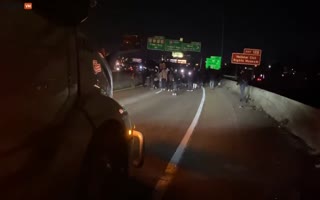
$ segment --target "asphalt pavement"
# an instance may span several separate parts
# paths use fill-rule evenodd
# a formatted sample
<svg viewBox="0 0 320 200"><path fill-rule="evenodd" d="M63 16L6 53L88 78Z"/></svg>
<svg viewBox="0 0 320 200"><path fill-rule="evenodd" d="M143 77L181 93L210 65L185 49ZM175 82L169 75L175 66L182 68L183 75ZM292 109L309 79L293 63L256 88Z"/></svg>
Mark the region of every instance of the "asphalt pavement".
<svg viewBox="0 0 320 200"><path fill-rule="evenodd" d="M192 92L180 91L177 96L172 96L170 92L141 87L134 89L116 92L114 96L128 111L137 129L145 134L146 150L145 165L140 169L132 169L132 196L139 199L246 199L286 199L290 200L301 199L305 180L305 175L309 167L304 145L285 130L279 127L275 121L249 103L240 108L239 97L223 88L209 89L198 89Z"/></svg>

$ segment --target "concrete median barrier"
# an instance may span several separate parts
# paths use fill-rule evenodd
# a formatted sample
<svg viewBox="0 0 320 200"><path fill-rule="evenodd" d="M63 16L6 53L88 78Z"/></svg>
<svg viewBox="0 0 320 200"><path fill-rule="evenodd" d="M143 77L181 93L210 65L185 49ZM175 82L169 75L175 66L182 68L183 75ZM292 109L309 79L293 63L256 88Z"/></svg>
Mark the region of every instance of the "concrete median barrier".
<svg viewBox="0 0 320 200"><path fill-rule="evenodd" d="M138 86L142 84L142 79L140 74L137 74L134 79L132 78L131 73L125 72L112 72L113 80L113 87L115 91L118 90L127 88L134 87Z"/></svg>
<svg viewBox="0 0 320 200"><path fill-rule="evenodd" d="M247 92L249 97L257 107L259 107L263 110L270 116L279 122L282 126L287 128L290 132L300 138L310 147L316 151L313 153L320 153L320 110L296 101L274 93L261 89L255 87L249 86ZM239 87L235 81L227 80L223 80L223 86L232 92L239 95L240 91Z"/></svg>

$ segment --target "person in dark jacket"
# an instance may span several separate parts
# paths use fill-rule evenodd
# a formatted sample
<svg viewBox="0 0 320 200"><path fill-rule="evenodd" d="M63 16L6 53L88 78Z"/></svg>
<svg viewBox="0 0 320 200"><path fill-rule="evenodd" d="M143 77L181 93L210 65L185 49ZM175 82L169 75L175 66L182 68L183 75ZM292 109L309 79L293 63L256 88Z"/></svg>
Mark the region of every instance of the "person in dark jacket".
<svg viewBox="0 0 320 200"><path fill-rule="evenodd" d="M193 91L192 86L193 81L193 77L194 75L192 70L190 70L187 75L187 91Z"/></svg>
<svg viewBox="0 0 320 200"><path fill-rule="evenodd" d="M210 70L210 89L213 89L217 86L218 82L218 72L220 71L216 70L212 70L214 69Z"/></svg>
<svg viewBox="0 0 320 200"><path fill-rule="evenodd" d="M155 69L150 69L150 85L149 86L153 88L154 87L154 83Z"/></svg>
<svg viewBox="0 0 320 200"><path fill-rule="evenodd" d="M172 91L173 89L174 76L173 73L174 73L171 68L170 71L168 73L168 83L167 81L168 85L168 89L167 87L168 91Z"/></svg>
<svg viewBox="0 0 320 200"><path fill-rule="evenodd" d="M209 74L210 81L209 84L210 89L213 89L214 87L214 76L212 72Z"/></svg>
<svg viewBox="0 0 320 200"><path fill-rule="evenodd" d="M142 72L142 86L145 87L146 87L146 81L148 73L148 70L147 72L148 69L143 69Z"/></svg>
<svg viewBox="0 0 320 200"><path fill-rule="evenodd" d="M248 85L249 81L250 80L249 75L245 70L241 70L240 73L240 75L238 77L238 83L236 84L240 85L240 102L247 101L246 94L246 89Z"/></svg>
<svg viewBox="0 0 320 200"><path fill-rule="evenodd" d="M172 74L173 76L173 91L172 95L176 96L177 94L179 82L179 76L178 71L179 70L175 69Z"/></svg>
<svg viewBox="0 0 320 200"><path fill-rule="evenodd" d="M158 69L155 69L153 83L154 83L153 86L154 89L160 88L160 74Z"/></svg>
<svg viewBox="0 0 320 200"><path fill-rule="evenodd" d="M222 77L223 79L223 74L221 70L220 69L217 73L217 75L216 86L220 86L221 85Z"/></svg>

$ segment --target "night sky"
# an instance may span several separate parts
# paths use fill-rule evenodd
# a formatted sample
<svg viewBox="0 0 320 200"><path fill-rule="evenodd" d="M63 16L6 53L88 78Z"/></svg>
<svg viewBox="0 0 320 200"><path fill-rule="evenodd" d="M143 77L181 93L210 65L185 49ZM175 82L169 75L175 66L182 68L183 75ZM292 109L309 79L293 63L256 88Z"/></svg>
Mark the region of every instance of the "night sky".
<svg viewBox="0 0 320 200"><path fill-rule="evenodd" d="M145 36L162 35L170 38L177 39L183 37L186 42L191 41L198 41L202 42L202 52L204 56L215 55L221 55L221 49L222 23L224 20L224 61L230 62L231 52L242 52L243 48L260 48L263 50L262 59L262 63L269 63L280 62L302 68L310 68L317 65L317 55L320 51L319 26L319 18L317 6L309 3L281 2L261 1L257 2L237 1L237 3L224 1L213 1L207 2L199 0L195 1L184 1L180 3L176 1L165 1L133 2L129 3L120 0L115 3L111 3L104 0L99 0L97 7L91 10L88 21L83 24L83 29L89 36L96 47L104 47L112 49L119 45L122 34L141 34Z"/></svg>

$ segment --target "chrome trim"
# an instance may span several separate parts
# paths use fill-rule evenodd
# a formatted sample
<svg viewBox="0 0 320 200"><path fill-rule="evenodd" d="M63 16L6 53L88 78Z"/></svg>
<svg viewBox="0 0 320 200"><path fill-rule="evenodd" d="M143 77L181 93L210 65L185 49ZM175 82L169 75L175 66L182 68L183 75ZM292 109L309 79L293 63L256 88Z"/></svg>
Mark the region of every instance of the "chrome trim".
<svg viewBox="0 0 320 200"><path fill-rule="evenodd" d="M134 138L135 136L139 141L139 155L137 159L133 161L133 165L136 167L142 167L144 160L144 138L142 133L138 131L135 130L134 129L132 134Z"/></svg>

